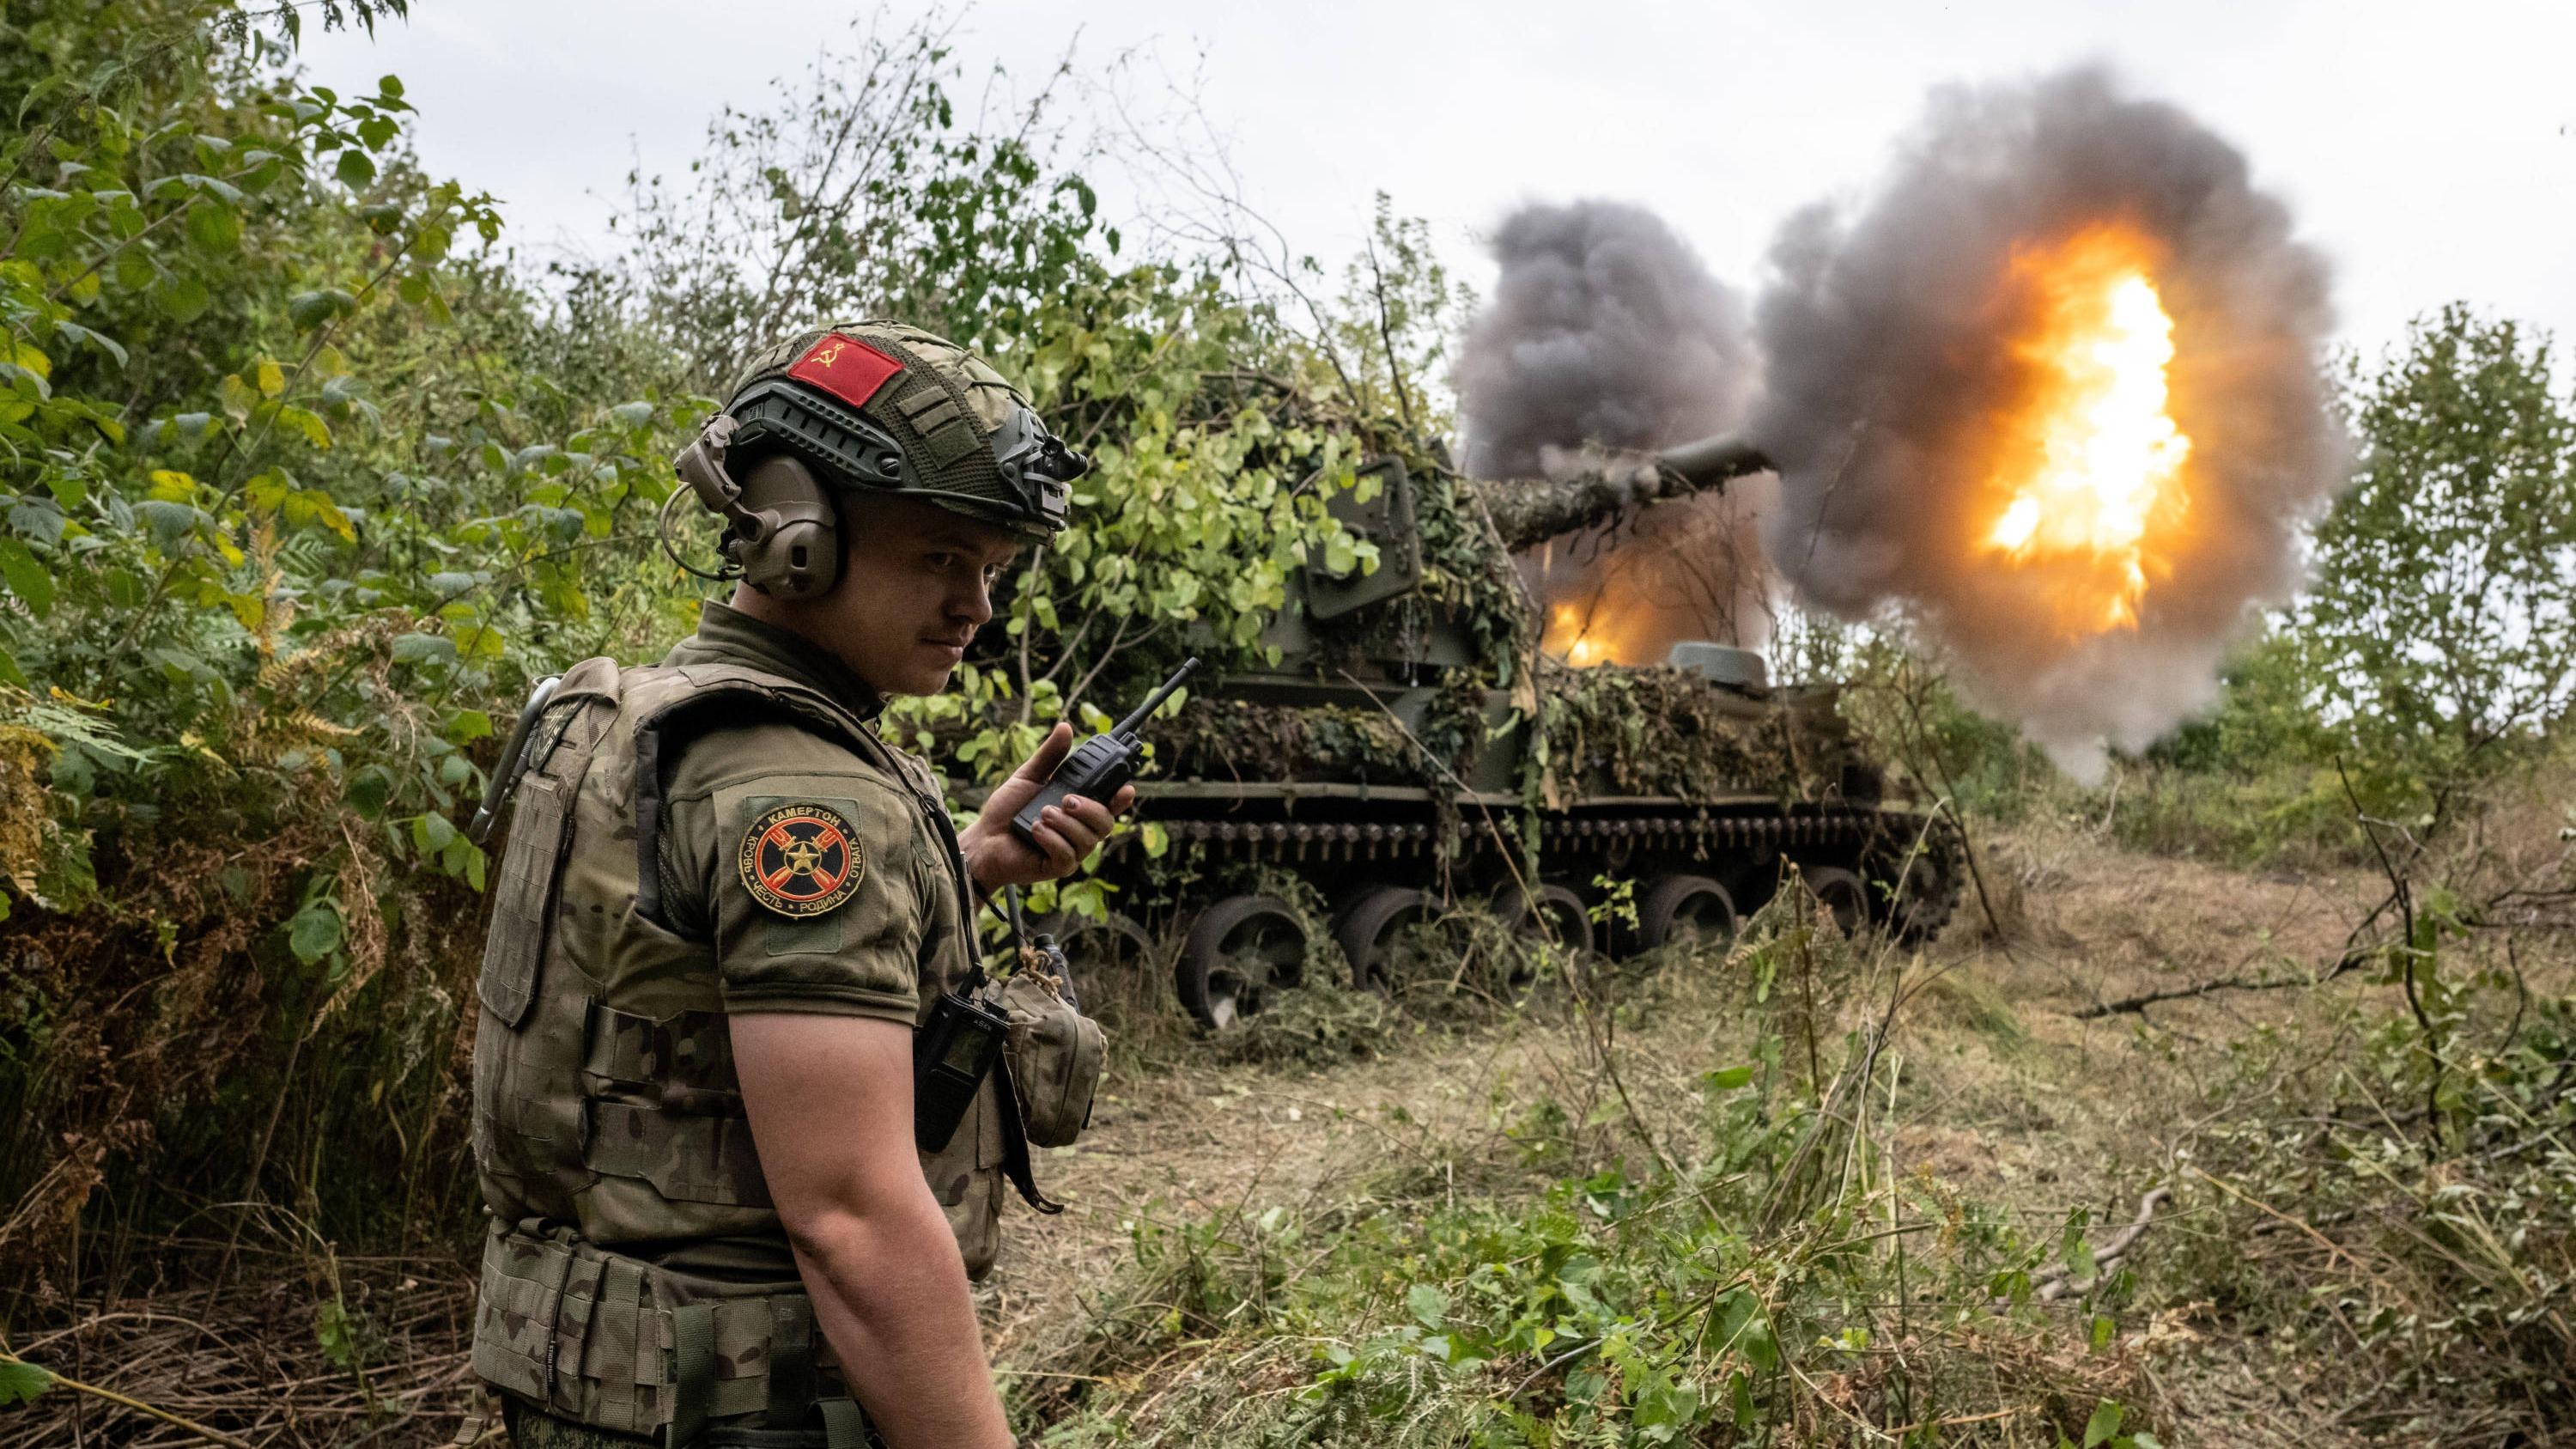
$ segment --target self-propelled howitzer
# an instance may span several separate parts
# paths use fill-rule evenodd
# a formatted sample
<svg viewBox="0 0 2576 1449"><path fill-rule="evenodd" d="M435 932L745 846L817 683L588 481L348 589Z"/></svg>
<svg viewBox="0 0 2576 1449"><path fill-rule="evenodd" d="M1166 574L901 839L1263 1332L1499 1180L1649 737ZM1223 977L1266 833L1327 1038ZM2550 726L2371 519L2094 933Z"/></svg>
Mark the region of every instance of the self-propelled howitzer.
<svg viewBox="0 0 2576 1449"><path fill-rule="evenodd" d="M1384 985L1393 939L1408 926L1463 904L1549 932L1566 946L1616 955L1653 949L1682 937L1718 938L1795 876L1850 929L1881 929L1919 940L1946 922L1959 892L1958 846L1946 824L1886 796L1881 769L1855 752L1830 686L1772 687L1760 654L1715 643L1676 644L1666 665L1572 667L1548 656L1512 554L1769 468L1760 452L1736 439L1714 438L1553 480L1468 481L1433 457L1378 458L1330 506L1348 530L1376 545L1375 568L1331 568L1319 557L1291 576L1288 599L1262 638L1276 664L1220 675L1142 730L1156 757L1139 787L1139 817L1160 826L1193 869L1115 846L1100 868L1116 888L1108 922L1055 921L1069 952L1162 964L1157 942L1180 937L1171 967L1181 1003L1206 1026L1223 1028L1306 976L1315 931L1329 931L1351 968L1351 990ZM1621 886L1633 891L1634 924L1596 925L1592 908ZM1289 879L1310 886L1324 917L1290 899Z"/></svg>

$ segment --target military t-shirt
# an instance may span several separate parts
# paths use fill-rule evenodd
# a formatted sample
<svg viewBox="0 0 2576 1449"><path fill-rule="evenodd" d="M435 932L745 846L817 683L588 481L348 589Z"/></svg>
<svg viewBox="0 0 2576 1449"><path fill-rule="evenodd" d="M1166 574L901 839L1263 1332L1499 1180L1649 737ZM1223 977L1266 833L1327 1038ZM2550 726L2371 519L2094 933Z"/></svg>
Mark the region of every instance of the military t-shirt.
<svg viewBox="0 0 2576 1449"><path fill-rule="evenodd" d="M661 851L664 913L673 930L713 941L727 1010L782 1010L876 1017L913 1025L950 976L966 970L962 942L954 940L958 891L953 864L907 783L833 739L780 718L720 724L687 740L668 779ZM812 686L863 720L876 715L880 701L846 666L813 644L723 605L708 603L697 634L672 651L666 664L741 663ZM924 963L938 978L924 990Z"/></svg>

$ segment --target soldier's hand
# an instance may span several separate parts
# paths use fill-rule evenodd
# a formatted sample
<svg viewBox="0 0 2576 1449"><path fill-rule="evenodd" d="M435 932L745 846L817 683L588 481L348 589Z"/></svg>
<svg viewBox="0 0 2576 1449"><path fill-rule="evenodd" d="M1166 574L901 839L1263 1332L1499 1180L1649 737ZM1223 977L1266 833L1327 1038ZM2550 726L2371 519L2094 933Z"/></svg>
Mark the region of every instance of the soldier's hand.
<svg viewBox="0 0 2576 1449"><path fill-rule="evenodd" d="M1134 786L1123 786L1115 798L1105 803L1072 794L1041 812L1034 848L1011 830L1011 818L1036 795L1074 745L1071 724L1059 722L1031 756L987 798L974 823L961 836L960 843L977 887L988 894L1009 886L1025 886L1066 876L1113 831L1116 819L1134 802Z"/></svg>

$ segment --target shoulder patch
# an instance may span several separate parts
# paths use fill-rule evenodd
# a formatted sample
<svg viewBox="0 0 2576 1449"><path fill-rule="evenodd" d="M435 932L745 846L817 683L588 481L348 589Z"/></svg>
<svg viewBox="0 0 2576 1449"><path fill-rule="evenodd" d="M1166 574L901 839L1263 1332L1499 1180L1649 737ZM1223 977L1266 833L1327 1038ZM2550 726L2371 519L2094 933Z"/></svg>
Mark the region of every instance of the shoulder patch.
<svg viewBox="0 0 2576 1449"><path fill-rule="evenodd" d="M746 890L763 908L791 918L813 917L832 911L848 901L862 879L866 861L849 823L839 812L818 803L791 801L758 814L747 827L738 850L738 870Z"/></svg>

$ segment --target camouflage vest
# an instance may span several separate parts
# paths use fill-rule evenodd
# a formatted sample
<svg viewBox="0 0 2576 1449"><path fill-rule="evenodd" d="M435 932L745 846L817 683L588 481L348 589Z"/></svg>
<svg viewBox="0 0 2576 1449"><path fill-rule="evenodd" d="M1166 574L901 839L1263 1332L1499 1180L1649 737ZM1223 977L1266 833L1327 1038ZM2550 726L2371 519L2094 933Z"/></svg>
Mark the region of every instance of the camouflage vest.
<svg viewBox="0 0 2576 1449"><path fill-rule="evenodd" d="M686 1445L712 1420L809 1433L834 1447L864 1442L863 1421L836 1378L765 1186L738 1090L713 947L663 925L658 833L666 768L691 736L713 725L762 715L790 720L844 745L904 784L962 875L935 783L821 691L740 665L695 663L626 669L597 658L569 670L530 731L481 974L474 1068L473 1144L490 1221L472 1362L480 1377L559 1418ZM988 1082L963 1130L925 1169L933 1182L973 1182L948 1209L972 1268L990 1262L999 1197L996 1086ZM923 1000L949 984L923 961Z"/></svg>

